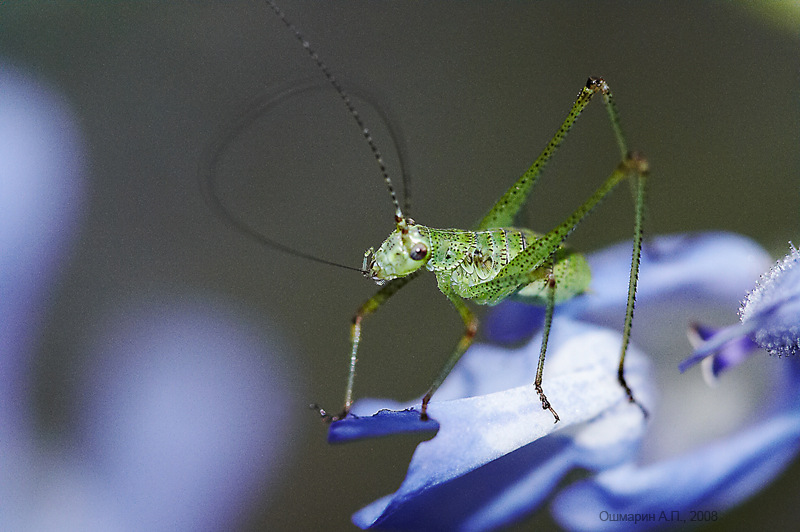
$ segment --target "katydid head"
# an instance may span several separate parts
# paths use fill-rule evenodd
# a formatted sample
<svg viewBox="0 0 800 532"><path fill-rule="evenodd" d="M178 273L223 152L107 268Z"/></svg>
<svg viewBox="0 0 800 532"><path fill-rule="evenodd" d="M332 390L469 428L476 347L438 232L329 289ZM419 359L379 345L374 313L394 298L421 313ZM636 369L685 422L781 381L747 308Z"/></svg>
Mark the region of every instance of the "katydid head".
<svg viewBox="0 0 800 532"><path fill-rule="evenodd" d="M376 251L371 247L365 254L363 268L364 274L380 284L390 280L409 275L418 270L428 262L431 247L427 233L409 219L397 224L398 228L394 230Z"/></svg>

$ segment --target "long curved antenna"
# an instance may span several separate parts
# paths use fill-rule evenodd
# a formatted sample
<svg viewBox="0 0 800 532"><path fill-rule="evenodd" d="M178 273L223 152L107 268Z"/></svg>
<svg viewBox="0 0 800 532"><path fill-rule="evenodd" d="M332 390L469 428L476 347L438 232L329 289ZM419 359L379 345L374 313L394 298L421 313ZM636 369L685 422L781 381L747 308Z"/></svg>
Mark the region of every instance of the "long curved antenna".
<svg viewBox="0 0 800 532"><path fill-rule="evenodd" d="M261 116L270 112L277 106L293 98L314 90L323 90L327 87L314 80L307 80L300 83L254 99L239 112L231 125L219 135L207 149L200 163L199 173L200 187L205 202L215 214L224 220L232 228L262 244L280 251L316 262L364 273L363 270L324 259L296 249L269 238L256 230L234 214L223 202L218 193L217 175L218 165L231 141L258 120ZM376 98L357 86L352 91L358 98L368 104L385 124L391 140L397 151L398 164L402 175L406 177L406 153L402 135L395 125L391 112L378 106L375 102ZM408 189L404 186L405 196L408 199ZM404 185L409 179L403 179Z"/></svg>
<svg viewBox="0 0 800 532"><path fill-rule="evenodd" d="M405 218L401 209L384 161L368 129L345 91L310 44L294 25L287 18L280 8L271 0L265 0L267 4L276 14L284 24L294 35L306 50L341 98L359 127L372 152L375 159L379 166L395 209L395 220L399 228L406 228Z"/></svg>
<svg viewBox="0 0 800 532"><path fill-rule="evenodd" d="M364 273L362 269L349 266L326 260L293 248L267 237L253 228L230 211L219 197L216 177L219 163L230 142L264 113L271 111L276 106L290 98L320 87L313 84L307 84L282 90L271 98L256 100L255 104L249 105L237 118L229 129L217 137L216 141L211 145L200 164L201 191L208 206L221 218L236 230L263 244L286 253L307 259L315 262Z"/></svg>

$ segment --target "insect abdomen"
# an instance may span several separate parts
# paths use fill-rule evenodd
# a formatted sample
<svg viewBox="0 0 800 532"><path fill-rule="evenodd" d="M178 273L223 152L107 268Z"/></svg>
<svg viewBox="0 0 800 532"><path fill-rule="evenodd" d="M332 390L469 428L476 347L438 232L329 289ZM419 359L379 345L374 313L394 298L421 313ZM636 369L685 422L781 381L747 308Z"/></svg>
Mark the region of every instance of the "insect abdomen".
<svg viewBox="0 0 800 532"><path fill-rule="evenodd" d="M449 229L442 230L427 228L431 247L431 257L426 266L431 271L438 272L438 277L442 278L442 274L449 273L448 277L453 289L463 297L470 298L480 304L491 304L497 300L497 296L485 301L471 297L466 289L496 277L511 260L542 235L523 228L495 228L476 232L463 230ZM568 248L560 248L556 253L554 267L555 278L560 280L556 287L556 302L565 301L585 291L590 281L590 271L584 257ZM541 279L522 287L510 283L503 297L509 296L535 304L546 304L546 271L542 270Z"/></svg>
<svg viewBox="0 0 800 532"><path fill-rule="evenodd" d="M591 280L591 272L588 264L584 256L570 248L562 247L556 253L553 269L554 276L557 281L555 293L555 304L569 300L587 290ZM543 275L541 282L535 282L521 288L510 297L514 299L527 302L531 304L546 305L547 299L546 288L547 284Z"/></svg>

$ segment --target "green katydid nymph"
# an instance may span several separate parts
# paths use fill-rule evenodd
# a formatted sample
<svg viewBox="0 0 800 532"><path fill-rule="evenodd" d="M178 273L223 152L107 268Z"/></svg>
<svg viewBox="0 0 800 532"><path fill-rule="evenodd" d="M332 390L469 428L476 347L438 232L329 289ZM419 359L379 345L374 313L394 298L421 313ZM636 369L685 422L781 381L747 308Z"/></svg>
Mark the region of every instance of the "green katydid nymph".
<svg viewBox="0 0 800 532"><path fill-rule="evenodd" d="M588 213L623 180L631 182L635 205L633 250L619 364L618 379L630 402L637 403L625 380L624 363L631 333L642 243L642 227L648 166L642 155L629 151L608 83L600 78L591 78L581 89L568 115L542 152L529 168L488 211L471 230L431 228L417 223L402 211L383 160L367 128L344 90L307 41L272 0L265 1L302 44L346 105L375 156L394 204L395 230L377 249L370 248L365 254L361 271L382 287L359 308L352 321L350 364L343 409L334 415L312 404L325 420L331 422L343 419L351 409L357 357L363 319L375 311L401 288L425 269L434 273L440 290L453 304L463 320L464 333L421 401L421 419L427 419L427 405L436 391L472 342L478 327L478 321L467 305L467 299L482 305L493 305L510 298L545 306L543 337L534 385L544 410L549 410L558 423L557 405L551 405L546 396L542 380L547 344L555 305L587 291L591 276L587 262L583 256L564 245L567 238ZM621 161L596 191L565 220L546 234L514 226L514 221L545 167L583 110L597 94L603 99L618 146ZM286 251L307 257L305 254L261 238L263 242Z"/></svg>

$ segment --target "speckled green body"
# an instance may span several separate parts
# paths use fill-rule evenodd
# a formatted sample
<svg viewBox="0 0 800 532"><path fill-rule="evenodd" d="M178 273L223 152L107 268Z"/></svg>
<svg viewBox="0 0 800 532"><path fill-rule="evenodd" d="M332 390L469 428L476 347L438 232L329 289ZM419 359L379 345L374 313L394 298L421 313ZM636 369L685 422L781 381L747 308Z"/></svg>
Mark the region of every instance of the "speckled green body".
<svg viewBox="0 0 800 532"><path fill-rule="evenodd" d="M543 235L524 228L496 228L479 231L470 231L454 229L437 229L418 226L420 233L428 238L431 248L430 257L425 265L426 269L435 273L440 286L445 283L460 297L485 305L494 305L509 297L540 305L547 305L547 270L540 268L540 278L525 285L510 279L507 285L496 291L488 293L475 289L488 281L498 278L521 252L538 242ZM584 256L562 245L554 254L553 274L558 281L555 291L555 303L565 301L585 291L592 276Z"/></svg>

